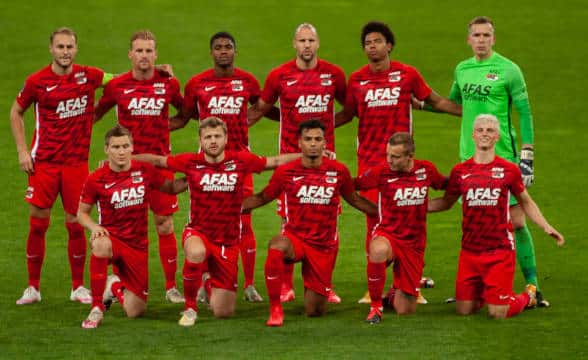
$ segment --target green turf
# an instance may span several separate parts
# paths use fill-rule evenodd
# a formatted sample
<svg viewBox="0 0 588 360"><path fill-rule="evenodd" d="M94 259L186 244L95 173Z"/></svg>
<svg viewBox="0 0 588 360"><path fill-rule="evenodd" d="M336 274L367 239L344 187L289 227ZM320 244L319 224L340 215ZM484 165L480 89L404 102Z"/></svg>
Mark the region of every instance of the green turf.
<svg viewBox="0 0 588 360"><path fill-rule="evenodd" d="M3 3L0 7L2 65L0 69L0 109L7 119L0 123L0 187L5 189L0 200L0 216L4 224L0 229L0 358L184 358L188 356L210 358L328 358L587 358L588 332L584 302L588 285L586 247L583 235L586 197L584 191L586 128L582 92L587 82L585 37L588 8L584 1L532 1L456 2L338 1L224 1L193 3L174 1L100 1L88 5L69 0L57 2L36 1ZM69 25L79 33L78 63L94 65L116 73L130 68L126 53L131 32L148 27L158 36L159 63L171 63L182 85L194 74L209 67L208 40L213 32L226 29L236 36L239 54L236 63L263 81L270 68L292 58L291 35L297 24L308 20L317 26L321 39L320 56L343 67L347 75L367 62L359 44L360 26L371 18L389 22L398 39L392 57L417 67L436 92L447 96L455 64L471 54L465 43L465 24L474 16L483 14L494 17L497 28L497 50L519 64L526 77L536 124L536 184L530 191L550 221L566 235L568 244L561 250L533 225L540 283L553 308L529 311L508 321L491 321L483 314L466 318L453 315L453 306L442 304L444 298L452 295L460 235L459 209L430 216L426 274L436 279L436 289L423 291L431 304L419 307L417 316L401 318L387 312L380 326L366 326L362 321L368 309L355 303L365 290L363 235L363 217L346 206L341 219L341 247L333 282L344 303L332 307L323 319L304 318L301 298L285 306L286 320L284 328L266 329L267 304L248 304L240 301L234 319L217 321L204 309L195 328L183 329L176 325L181 307L163 302L163 278L155 246L151 248L150 300L145 318L128 321L117 306L107 313L103 326L92 332L79 328L90 307L69 302L69 271L61 205L57 203L47 235L47 254L42 276L43 303L19 308L15 303L26 283L25 242L29 216L22 198L27 180L19 170L8 120L9 109L26 76L49 62L48 33L58 26ZM459 119L444 115L418 113L414 114L417 157L433 160L445 174L457 159ZM254 212L254 226L259 245L256 278L265 297L262 273L267 240L278 231L279 221L271 205ZM250 130L253 151L272 155L277 149L277 124L264 120ZM355 172L355 121L337 131L337 156ZM197 145L194 123L171 136L175 152L193 150ZM112 112L95 128L91 154L92 168L102 156L101 136L115 121ZM186 216L187 196L181 196L182 211L175 218L178 237ZM257 177L256 190L266 183L269 173ZM27 113L29 140L32 127L32 110ZM517 272L515 287L522 290L522 275ZM300 276L296 276L297 295L302 295Z"/></svg>

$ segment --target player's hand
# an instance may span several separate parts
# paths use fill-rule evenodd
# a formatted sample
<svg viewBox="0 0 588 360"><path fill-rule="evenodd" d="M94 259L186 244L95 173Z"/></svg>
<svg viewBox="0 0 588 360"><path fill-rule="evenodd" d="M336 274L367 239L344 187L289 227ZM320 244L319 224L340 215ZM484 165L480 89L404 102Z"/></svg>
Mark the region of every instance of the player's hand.
<svg viewBox="0 0 588 360"><path fill-rule="evenodd" d="M97 225L92 229L91 234L91 236L90 240L94 240L100 237L105 237L109 236L109 231L101 226Z"/></svg>
<svg viewBox="0 0 588 360"><path fill-rule="evenodd" d="M173 69L171 64L158 64L160 65L155 65L155 68L161 75L169 77L174 77Z"/></svg>
<svg viewBox="0 0 588 360"><path fill-rule="evenodd" d="M18 157L20 168L29 175L33 174L34 172L34 166L32 158L30 152L26 151L24 151L18 153Z"/></svg>
<svg viewBox="0 0 588 360"><path fill-rule="evenodd" d="M326 149L324 150L323 151L323 156L331 160L336 160L336 153L332 151Z"/></svg>
<svg viewBox="0 0 588 360"><path fill-rule="evenodd" d="M528 188L533 184L534 180L534 171L533 166L534 154L533 149L522 149L521 152L519 167L521 171L524 185Z"/></svg>
<svg viewBox="0 0 588 360"><path fill-rule="evenodd" d="M421 101L416 98L413 96L411 96L411 104L413 109L422 110L424 109L424 105L425 105L424 101Z"/></svg>
<svg viewBox="0 0 588 360"><path fill-rule="evenodd" d="M561 234L555 229L549 225L543 230L548 234L548 235L552 237L556 240L556 244L561 247L562 246L564 245L565 241L565 240L562 234Z"/></svg>

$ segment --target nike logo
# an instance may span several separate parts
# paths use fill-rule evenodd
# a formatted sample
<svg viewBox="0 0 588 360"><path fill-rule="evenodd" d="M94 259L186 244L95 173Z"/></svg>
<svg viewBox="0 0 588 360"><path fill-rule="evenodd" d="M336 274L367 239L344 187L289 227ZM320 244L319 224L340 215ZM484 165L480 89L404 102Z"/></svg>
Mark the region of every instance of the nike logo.
<svg viewBox="0 0 588 360"><path fill-rule="evenodd" d="M297 83L298 80L294 80L290 81L287 81L286 84L288 86L295 85L293 84Z"/></svg>
<svg viewBox="0 0 588 360"><path fill-rule="evenodd" d="M295 182L300 180L304 178L306 176L296 176L298 177L293 177L293 181Z"/></svg>
<svg viewBox="0 0 588 360"><path fill-rule="evenodd" d="M504 300L510 298L510 296L508 295L500 295L499 298L500 300Z"/></svg>
<svg viewBox="0 0 588 360"><path fill-rule="evenodd" d="M461 179L465 179L471 176L473 174L463 174L465 175L461 175Z"/></svg>
<svg viewBox="0 0 588 360"><path fill-rule="evenodd" d="M176 261L175 257L174 259L167 259L167 262L171 264L172 263L176 262Z"/></svg>
<svg viewBox="0 0 588 360"><path fill-rule="evenodd" d="M143 295L148 296L148 292L144 290L142 291Z"/></svg>
<svg viewBox="0 0 588 360"><path fill-rule="evenodd" d="M269 280L274 280L279 278L279 276L267 276L266 279Z"/></svg>
<svg viewBox="0 0 588 360"><path fill-rule="evenodd" d="M207 92L208 92L216 88L216 86L208 86L203 89Z"/></svg>
<svg viewBox="0 0 588 360"><path fill-rule="evenodd" d="M389 183L395 182L399 180L399 178L391 178L386 181Z"/></svg>
<svg viewBox="0 0 588 360"><path fill-rule="evenodd" d="M174 209L178 207L178 204L176 203L170 206L172 207L170 208Z"/></svg>
<svg viewBox="0 0 588 360"><path fill-rule="evenodd" d="M116 182L112 182L114 183L106 184L104 186L105 189L109 189L110 188L116 184Z"/></svg>
<svg viewBox="0 0 588 360"><path fill-rule="evenodd" d="M46 86L46 91L49 92L57 88L59 86L57 85L53 85L55 86L47 87Z"/></svg>
<svg viewBox="0 0 588 360"><path fill-rule="evenodd" d="M250 254L251 253L255 253L256 251L255 247L254 249L246 249L246 253Z"/></svg>
<svg viewBox="0 0 588 360"><path fill-rule="evenodd" d="M366 80L364 81L360 81L360 86L363 86L369 83L370 81L371 80Z"/></svg>
<svg viewBox="0 0 588 360"><path fill-rule="evenodd" d="M29 259L33 259L39 257L39 255L32 255L26 254L26 257Z"/></svg>
<svg viewBox="0 0 588 360"><path fill-rule="evenodd" d="M201 169L207 167L204 165L196 165L196 169Z"/></svg>
<svg viewBox="0 0 588 360"><path fill-rule="evenodd" d="M126 89L122 92L124 92L124 94L128 94L133 92L137 89L132 88L134 89Z"/></svg>
<svg viewBox="0 0 588 360"><path fill-rule="evenodd" d="M73 257L75 259L80 259L85 257L85 254L82 254L78 255L74 254Z"/></svg>
<svg viewBox="0 0 588 360"><path fill-rule="evenodd" d="M382 278L374 278L368 277L368 281L372 281L373 282L378 281Z"/></svg>

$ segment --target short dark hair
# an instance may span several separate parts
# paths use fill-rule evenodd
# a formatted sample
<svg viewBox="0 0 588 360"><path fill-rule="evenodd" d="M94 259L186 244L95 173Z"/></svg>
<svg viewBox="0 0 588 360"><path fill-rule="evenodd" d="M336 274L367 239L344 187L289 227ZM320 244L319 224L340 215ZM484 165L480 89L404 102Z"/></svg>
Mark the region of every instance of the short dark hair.
<svg viewBox="0 0 588 360"><path fill-rule="evenodd" d="M222 31L215 33L210 39L210 43L209 45L211 50L212 50L213 42L217 39L222 39L220 38L228 39L232 42L235 49L236 49L236 42L233 36L228 32L224 31Z"/></svg>
<svg viewBox="0 0 588 360"><path fill-rule="evenodd" d="M202 130L206 128L214 128L221 127L226 135L227 133L227 127L225 122L219 118L215 117L208 117L201 121L199 125L199 135L203 134L202 133Z"/></svg>
<svg viewBox="0 0 588 360"><path fill-rule="evenodd" d="M298 127L297 136L301 136L304 130L312 129L316 129L318 128L322 130L323 134L325 133L325 127L323 123L320 120L316 119L310 119L299 123Z"/></svg>
<svg viewBox="0 0 588 360"><path fill-rule="evenodd" d="M393 47L395 44L395 37L388 25L382 22L376 21L371 21L364 25L362 29L361 40L362 48L365 44L365 39L368 34L373 33L379 33L383 35L388 43L390 43Z"/></svg>
<svg viewBox="0 0 588 360"><path fill-rule="evenodd" d="M396 132L390 137L387 144L392 146L399 145L404 145L405 150L407 154L414 154L415 148L414 140L411 134L407 132Z"/></svg>
<svg viewBox="0 0 588 360"><path fill-rule="evenodd" d="M494 25L493 21L490 17L484 16L477 16L468 23L468 32L470 32L471 28L472 25L479 24L489 24L493 27L491 28L494 29Z"/></svg>
<svg viewBox="0 0 588 360"><path fill-rule="evenodd" d="M130 131L125 127L119 124L118 124L106 132L105 137L105 145L108 146L109 142L112 137L117 137L128 136L128 137L132 144L133 140L132 135Z"/></svg>
<svg viewBox="0 0 588 360"><path fill-rule="evenodd" d="M63 34L73 36L76 43L77 45L77 35L74 30L68 27L60 27L52 32L50 35L50 44L54 43L53 42L54 37L59 34Z"/></svg>
<svg viewBox="0 0 588 360"><path fill-rule="evenodd" d="M130 49L134 48L133 47L133 42L136 40L153 40L156 46L157 41L155 35L149 30L140 30L133 33L133 34L130 39Z"/></svg>

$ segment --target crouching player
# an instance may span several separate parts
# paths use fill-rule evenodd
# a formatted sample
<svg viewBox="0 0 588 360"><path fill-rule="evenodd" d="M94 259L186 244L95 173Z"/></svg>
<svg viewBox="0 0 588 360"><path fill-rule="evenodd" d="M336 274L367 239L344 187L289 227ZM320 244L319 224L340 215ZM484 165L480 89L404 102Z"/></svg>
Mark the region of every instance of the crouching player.
<svg viewBox="0 0 588 360"><path fill-rule="evenodd" d="M509 215L509 198L511 194L515 197L527 216L549 235L556 239L557 245L562 246L565 238L548 223L533 200L525 189L521 173L517 165L495 155L495 145L499 138L499 124L497 118L492 115L481 114L476 117L473 126L473 140L476 148L473 157L455 166L452 170L446 192L443 198L434 199L429 202L429 211L440 211L449 209L461 195L463 212L461 249L456 280L456 312L461 315L477 313L484 304L488 304L488 314L494 318L504 318L516 315L525 309L536 305L536 287L531 284L527 285L524 292L515 296L513 286L516 256L512 221Z"/></svg>
<svg viewBox="0 0 588 360"><path fill-rule="evenodd" d="M392 294L388 300L398 314L410 314L416 311L417 299L424 263L424 255L426 240L426 218L429 186L438 190L445 187L446 179L431 162L414 159L414 142L409 132L397 132L389 138L386 149L387 162L381 164L366 171L356 181L356 187L362 191L377 189L379 201L379 222L374 228L369 244L367 274L371 305L370 311L365 321L371 324L380 323L382 316L382 293L386 280L386 266L393 262L394 279Z"/></svg>
<svg viewBox="0 0 588 360"><path fill-rule="evenodd" d="M148 292L148 213L150 193L155 189L168 193L176 194L187 189L186 179L169 180L164 177L150 164L132 160L133 143L130 131L118 124L106 133L105 140L105 151L109 161L87 177L81 196L78 213L79 222L91 232L91 241L90 278L92 297L92 308L88 318L82 322L82 328L96 328L102 320L105 309L103 301L116 296L123 307L128 317L134 318L144 314ZM94 222L90 216L94 204L98 205L99 223ZM107 277L108 263L112 263L114 275Z"/></svg>
<svg viewBox="0 0 588 360"><path fill-rule="evenodd" d="M270 326L282 326L284 317L280 296L282 283L281 278L285 263L302 262L302 273L305 289L304 302L306 316L321 316L325 311L331 285L331 280L338 248L337 220L341 196L351 205L361 211L373 216L377 215L377 206L354 191L353 181L347 168L342 163L322 157L325 147L325 126L318 120L307 120L298 125L298 141L302 154L302 158L280 167L275 172L266 188L261 192L246 199L243 204L244 211L256 208L268 203L283 193L286 218L281 234L271 239L265 266L265 276L270 304L270 316L266 324Z"/></svg>

